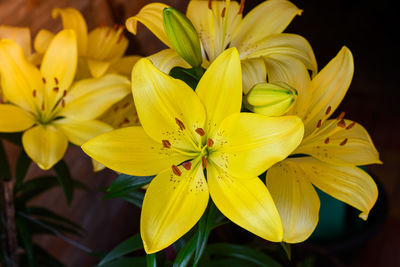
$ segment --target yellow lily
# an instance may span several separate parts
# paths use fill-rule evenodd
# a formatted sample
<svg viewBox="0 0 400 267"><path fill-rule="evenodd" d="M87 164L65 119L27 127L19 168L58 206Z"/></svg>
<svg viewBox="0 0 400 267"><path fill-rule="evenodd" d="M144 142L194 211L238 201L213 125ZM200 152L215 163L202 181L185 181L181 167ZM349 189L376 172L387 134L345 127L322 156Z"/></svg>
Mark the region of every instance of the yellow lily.
<svg viewBox="0 0 400 267"><path fill-rule="evenodd" d="M27 60L21 47L13 41L6 39L0 40L0 73L3 92L8 102L0 105L0 132L24 132L22 136L23 147L32 160L36 162L41 168L46 170L50 168L62 158L67 148L68 140L77 145L81 145L86 141L99 134L111 130L111 126L95 119L111 106L129 93L129 80L123 76L113 75L107 75L100 79L88 79L79 81L73 84L77 63L77 45L75 32L71 30L63 30L53 38L43 58L40 70Z"/></svg>
<svg viewBox="0 0 400 267"><path fill-rule="evenodd" d="M140 57L136 56L131 56L123 57L128 45L128 41L123 32L124 27L116 25L114 27L102 26L94 29L88 33L87 26L85 20L80 12L73 8L56 8L52 10L52 16L54 19L61 16L64 29L71 29L75 31L77 35L79 61L78 64L78 77L83 78L92 76L97 78L102 76L108 72L124 74L124 70L131 70L134 64ZM35 40L35 49L39 52L44 52L49 42L53 38L54 34L46 30L41 30Z"/></svg>
<svg viewBox="0 0 400 267"><path fill-rule="evenodd" d="M150 184L144 199L141 217L141 234L146 252L153 253L165 248L170 245L192 228L200 218L206 208L210 194L216 206L225 216L240 226L265 239L273 241L282 241L282 225L277 211L266 187L257 176L278 161L284 159L299 143L303 135L303 124L297 116L275 117L273 118L251 113L240 113L242 97L240 59L237 51L234 47L222 53L210 66L201 79L195 92L188 85L161 72L146 58L140 60L132 69L132 91L142 127L128 127L112 131L94 138L83 145L82 149L89 155L106 166L116 171L132 175L157 175ZM207 181L202 170L206 169Z"/></svg>
<svg viewBox="0 0 400 267"><path fill-rule="evenodd" d="M267 171L266 183L276 204L282 220L284 232L283 241L290 243L302 242L310 236L317 224L320 201L313 185L330 195L356 208L361 211L360 217L366 220L371 209L375 203L378 195L376 184L371 177L356 166L377 163L381 163L378 153L367 131L358 123L344 119L344 112L335 119L329 119L342 100L350 85L354 69L353 58L349 48L343 47L336 57L331 60L299 94L297 107L309 107L301 117L305 126L305 135L300 145L292 154L308 155L304 157L292 157L276 164ZM294 87L296 82L292 80L285 80ZM300 95L308 92L312 93L308 98ZM297 76L308 75L305 70ZM301 83L305 81L303 76Z"/></svg>
<svg viewBox="0 0 400 267"><path fill-rule="evenodd" d="M290 2L285 0L271 0L263 2L242 18L244 0L239 3L234 1L205 1L191 0L188 6L186 14L193 24L198 33L202 47L203 61L203 66L206 66L225 50L230 47L236 47L239 52L242 64L243 84L243 90L246 95L255 83L266 82L266 76L271 77L292 72L302 63L313 72L317 72L317 65L314 54L310 45L304 38L296 34L282 33L287 26L296 15L300 15L302 11ZM163 27L163 10L169 6L161 3L151 3L142 8L139 13L126 21L126 28L135 35L137 31L137 22L141 22L171 49L171 45ZM169 53L175 53L172 49Z"/></svg>

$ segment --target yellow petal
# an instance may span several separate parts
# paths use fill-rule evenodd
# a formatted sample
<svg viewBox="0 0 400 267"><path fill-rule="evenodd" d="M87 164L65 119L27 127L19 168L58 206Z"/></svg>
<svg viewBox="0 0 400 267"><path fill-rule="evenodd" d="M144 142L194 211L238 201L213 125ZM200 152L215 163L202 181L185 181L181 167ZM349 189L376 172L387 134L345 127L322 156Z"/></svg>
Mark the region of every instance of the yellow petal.
<svg viewBox="0 0 400 267"><path fill-rule="evenodd" d="M265 59L266 68L269 82L284 82L296 89L298 95L293 107L291 109L287 114L300 116L303 119L308 109L311 98L311 92L309 91L310 81L310 77L303 63L302 63L296 58L285 55L275 55L269 57Z"/></svg>
<svg viewBox="0 0 400 267"><path fill-rule="evenodd" d="M300 144L303 136L303 123L297 116L269 117L262 115L250 113L239 113L231 116L223 121L214 139L214 145L211 149L210 159L219 166L238 178L247 177L255 177L261 174L275 163L284 159Z"/></svg>
<svg viewBox="0 0 400 267"><path fill-rule="evenodd" d="M43 29L39 31L35 38L34 43L34 47L37 53L42 54L44 54L53 38L54 38L55 34L47 30Z"/></svg>
<svg viewBox="0 0 400 267"><path fill-rule="evenodd" d="M313 73L317 73L317 64L315 56L311 46L306 39L299 35L293 34L284 33L282 34L275 34L262 39L257 42L245 47L240 47L239 52L242 60L246 59L264 57L268 57L276 55L280 55L289 56L295 58L299 60L305 65L307 69L310 69Z"/></svg>
<svg viewBox="0 0 400 267"><path fill-rule="evenodd" d="M140 124L139 120L133 100L132 94L130 94L120 101L116 103L107 111L99 117L99 121L100 120L110 125L114 128L119 128L131 126L139 126Z"/></svg>
<svg viewBox="0 0 400 267"><path fill-rule="evenodd" d="M192 169L188 171L182 168L182 176L176 176L170 168L156 176L147 189L143 203L140 227L144 247L147 253L154 253L167 247L180 238L192 228L200 218L206 209L209 197L208 187L200 164L198 161L197 164L192 166Z"/></svg>
<svg viewBox="0 0 400 267"><path fill-rule="evenodd" d="M132 70L133 67L140 58L142 58L141 56L137 56L133 55L134 56L125 56L112 63L110 67L110 72L115 72L119 74L123 75L129 78L130 78Z"/></svg>
<svg viewBox="0 0 400 267"><path fill-rule="evenodd" d="M254 85L258 83L266 82L266 69L264 61L261 59L250 59L248 60L243 60L241 61L243 85L243 90L244 94L247 94Z"/></svg>
<svg viewBox="0 0 400 267"><path fill-rule="evenodd" d="M272 199L266 187L258 177L250 179L238 179L232 176L210 163L207 169L207 180L212 200L220 211L229 219L238 225L260 237L270 241L277 242L282 241L282 233L283 235L282 224L278 212Z"/></svg>
<svg viewBox="0 0 400 267"><path fill-rule="evenodd" d="M92 164L93 170L94 172L98 172L106 168L105 167L105 166L93 159L92 160Z"/></svg>
<svg viewBox="0 0 400 267"><path fill-rule="evenodd" d="M242 99L242 78L239 54L234 47L223 52L210 66L204 74L198 84L196 90L196 92L204 105L206 109L207 114L206 131L209 135L213 136L222 120L234 113L240 112Z"/></svg>
<svg viewBox="0 0 400 267"><path fill-rule="evenodd" d="M110 66L110 62L105 61L95 60L88 59L88 66L91 74L94 78L98 78L105 74Z"/></svg>
<svg viewBox="0 0 400 267"><path fill-rule="evenodd" d="M204 107L195 93L190 87L180 80L174 79L158 70L146 57L137 62L132 71L132 91L136 107L141 124L150 137L159 142L163 140L168 140L172 146L189 151L198 148L193 142L193 140L200 142L200 136L195 133L196 128L204 128L205 114ZM181 126L178 124L182 122Z"/></svg>
<svg viewBox="0 0 400 267"><path fill-rule="evenodd" d="M173 165L177 165L189 158L163 146L160 142L156 142L147 136L142 127L126 127L108 132L92 139L83 145L82 149L91 157L107 167L116 171L131 175L143 176L150 175L154 175L169 168Z"/></svg>
<svg viewBox="0 0 400 267"><path fill-rule="evenodd" d="M52 9L52 16L54 20L60 15L62 20L64 30L65 29L70 29L75 31L78 45L79 56L85 56L86 54L88 34L87 33L87 26L85 20L82 15L79 11L73 8L63 8L65 9L57 8Z"/></svg>
<svg viewBox="0 0 400 267"><path fill-rule="evenodd" d="M245 47L262 39L269 35L281 33L289 24L296 15L300 15L302 11L289 1L283 0L271 0L269 1L265 1L257 6L245 16L240 25L238 30L234 34L231 46L241 47Z"/></svg>
<svg viewBox="0 0 400 267"><path fill-rule="evenodd" d="M326 193L356 208L362 212L359 217L365 220L367 219L369 212L376 202L378 196L378 192L376 184L370 176L359 168L355 166L341 166L329 164L310 157L290 159L298 163L306 174L309 180L317 187Z"/></svg>
<svg viewBox="0 0 400 267"><path fill-rule="evenodd" d="M64 89L68 91L75 76L77 65L77 60L78 56L77 51L76 36L74 30L61 30L52 40L43 58L41 66L41 71L46 81L46 88L49 101L49 106L52 106L60 99L64 92ZM54 90L57 86L58 90Z"/></svg>
<svg viewBox="0 0 400 267"><path fill-rule="evenodd" d="M37 90L39 94L43 89L42 77L38 69L27 61L20 46L13 41L5 39L1 39L0 42L0 66L1 86L6 100L14 103L24 109L33 113L36 113L36 109L33 97L33 90Z"/></svg>
<svg viewBox="0 0 400 267"><path fill-rule="evenodd" d="M7 104L0 104L0 132L16 132L23 131L31 127L35 122L33 116L29 113L16 106Z"/></svg>
<svg viewBox="0 0 400 267"><path fill-rule="evenodd" d="M307 173L294 161L287 159L276 164L267 171L266 182L268 188L275 203L282 221L283 229L283 241L289 243L296 243L304 241L309 237L317 226L320 203L318 195L307 177Z"/></svg>
<svg viewBox="0 0 400 267"><path fill-rule="evenodd" d="M22 137L23 146L26 152L31 159L38 164L41 169L47 170L49 169L60 160L62 159L64 155L68 145L68 141L64 134L58 129L51 125L41 126L43 125L38 125L25 132Z"/></svg>
<svg viewBox="0 0 400 267"><path fill-rule="evenodd" d="M30 29L25 27L17 27L4 25L0 25L0 39L6 38L15 41L23 50L26 57L29 57L31 54L31 38Z"/></svg>
<svg viewBox="0 0 400 267"><path fill-rule="evenodd" d="M208 7L208 1L190 1L187 10L187 16L194 26L197 31L205 54L203 57L210 61L214 61L225 49L231 42L233 33L237 28L243 15L239 14L239 3L232 1L212 1L211 6L211 11Z"/></svg>
<svg viewBox="0 0 400 267"><path fill-rule="evenodd" d="M379 159L379 154L374 145L368 133L364 127L359 124L349 120L344 120L345 123L344 128L337 126L340 125L339 120L329 120L322 124L319 130L306 138L294 153L305 154L313 156L313 157L328 163L339 165L365 165L377 163L382 163Z"/></svg>
<svg viewBox="0 0 400 267"><path fill-rule="evenodd" d="M89 140L99 135L112 130L113 128L107 124L103 122L96 120L83 120L85 121L71 119L67 118L62 119L53 121L55 125L63 132L70 142L78 146L82 145Z"/></svg>
<svg viewBox="0 0 400 267"><path fill-rule="evenodd" d="M153 64L156 68L165 73L168 74L173 67L177 67L190 68L192 67L181 57L172 49L165 49L163 50L148 57L148 58Z"/></svg>
<svg viewBox="0 0 400 267"><path fill-rule="evenodd" d="M163 21L163 12L164 8L168 8L168 5L161 3L152 3L143 7L136 15L131 17L126 20L126 27L128 31L136 35L137 31L137 22L141 22L143 24L165 44L169 47L171 47L169 40L164 30Z"/></svg>
<svg viewBox="0 0 400 267"><path fill-rule="evenodd" d="M130 84L128 79L123 76L115 74L109 74L101 78L86 79L75 83L70 91L64 99L65 106L62 109L60 114L70 118L75 118L81 120L88 120L95 119L111 107L115 103L130 93Z"/></svg>
<svg viewBox="0 0 400 267"><path fill-rule="evenodd" d="M343 47L340 51L315 77L312 81L308 90L312 93L312 98L309 104L309 109L305 121L305 131L307 135L314 130L320 119L323 122L333 113L342 100L350 85L353 76L354 68L353 57L350 51L347 47ZM330 111L327 115L325 111L330 107Z"/></svg>

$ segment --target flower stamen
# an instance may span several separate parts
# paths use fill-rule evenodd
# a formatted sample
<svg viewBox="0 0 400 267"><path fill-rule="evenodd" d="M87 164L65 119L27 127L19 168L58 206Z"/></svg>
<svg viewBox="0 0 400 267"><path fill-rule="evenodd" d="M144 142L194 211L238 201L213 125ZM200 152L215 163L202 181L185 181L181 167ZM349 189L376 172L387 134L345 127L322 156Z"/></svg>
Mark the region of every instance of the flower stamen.
<svg viewBox="0 0 400 267"><path fill-rule="evenodd" d="M324 143L327 144L328 144L330 140L329 137L325 139Z"/></svg>
<svg viewBox="0 0 400 267"><path fill-rule="evenodd" d="M344 146L347 142L348 140L346 137L340 144L340 146Z"/></svg>
<svg viewBox="0 0 400 267"><path fill-rule="evenodd" d="M347 125L346 130L348 130L354 127L356 123L357 122L353 122L348 126Z"/></svg>
<svg viewBox="0 0 400 267"><path fill-rule="evenodd" d="M171 145L169 141L167 140L162 140L163 147L167 148L171 148Z"/></svg>
<svg viewBox="0 0 400 267"><path fill-rule="evenodd" d="M207 146L210 147L212 147L214 145L214 141L212 139L208 138L207 142Z"/></svg>
<svg viewBox="0 0 400 267"><path fill-rule="evenodd" d="M244 10L245 0L241 0L240 2L240 6L238 14L242 14Z"/></svg>
<svg viewBox="0 0 400 267"><path fill-rule="evenodd" d="M346 124L344 120L342 119L338 122L337 126L341 127L342 128L346 128Z"/></svg>
<svg viewBox="0 0 400 267"><path fill-rule="evenodd" d="M328 115L331 111L331 106L328 106L328 107L325 114Z"/></svg>
<svg viewBox="0 0 400 267"><path fill-rule="evenodd" d="M192 165L193 164L189 161L185 162L181 165L187 170L190 170Z"/></svg>
<svg viewBox="0 0 400 267"><path fill-rule="evenodd" d="M337 120L339 120L339 121L343 119L345 115L345 112L341 112L339 116L338 115Z"/></svg>
<svg viewBox="0 0 400 267"><path fill-rule="evenodd" d="M177 118L175 118L175 120L177 124L182 131L186 128L185 127L184 123Z"/></svg>
<svg viewBox="0 0 400 267"><path fill-rule="evenodd" d="M181 176L182 173L176 165L172 165L172 170L175 175L180 176Z"/></svg>
<svg viewBox="0 0 400 267"><path fill-rule="evenodd" d="M201 158L202 162L202 166L204 170L205 169L207 168L207 161L205 157L206 156L202 156L202 160Z"/></svg>
<svg viewBox="0 0 400 267"><path fill-rule="evenodd" d="M58 79L55 77L54 78L55 84L58 85L59 83Z"/></svg>
<svg viewBox="0 0 400 267"><path fill-rule="evenodd" d="M204 136L205 135L205 131L201 128L198 128L194 131L201 136Z"/></svg>

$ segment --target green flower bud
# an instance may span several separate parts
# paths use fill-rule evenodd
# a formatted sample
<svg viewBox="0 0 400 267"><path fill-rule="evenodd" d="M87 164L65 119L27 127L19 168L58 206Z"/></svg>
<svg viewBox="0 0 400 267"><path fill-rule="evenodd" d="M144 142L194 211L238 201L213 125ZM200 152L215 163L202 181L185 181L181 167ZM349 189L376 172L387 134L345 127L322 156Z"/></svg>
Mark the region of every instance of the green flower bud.
<svg viewBox="0 0 400 267"><path fill-rule="evenodd" d="M297 91L293 88L287 84L283 82L277 82L275 83L261 83L254 85L250 92L246 95L245 100L245 105L247 108L255 113L262 114L268 116L280 116L286 113L292 108L297 97Z"/></svg>
<svg viewBox="0 0 400 267"><path fill-rule="evenodd" d="M171 7L163 9L163 21L164 29L169 39L173 49L187 62L193 67L199 67L202 63L202 57L201 52L200 41L197 33L193 25L189 19L185 15Z"/></svg>

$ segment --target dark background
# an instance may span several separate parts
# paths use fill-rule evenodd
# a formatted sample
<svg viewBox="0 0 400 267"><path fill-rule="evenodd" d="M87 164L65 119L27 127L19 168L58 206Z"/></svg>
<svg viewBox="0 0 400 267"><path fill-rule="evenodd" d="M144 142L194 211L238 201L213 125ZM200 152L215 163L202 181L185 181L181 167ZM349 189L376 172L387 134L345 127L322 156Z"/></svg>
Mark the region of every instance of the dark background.
<svg viewBox="0 0 400 267"><path fill-rule="evenodd" d="M383 165L370 166L369 170L381 187L380 198L388 198L387 216L380 212L377 216L382 218L383 223L374 229L372 238L362 241L361 251L350 261L334 260L336 265L344 264L354 266L400 266L400 192L400 160L399 89L400 66L398 8L396 1L331 0L327 1L292 1L300 8L304 10L303 14L295 18L286 31L299 34L305 37L313 47L320 69L333 58L343 45L348 46L353 54L355 62L355 71L352 84L338 111L346 111L346 117L362 124L369 132L380 154ZM87 231L87 235L77 241L95 251L107 251L130 235L137 232L139 211L133 206L118 200L101 200L102 194L98 190L109 185L116 175L110 171L105 171L95 174L91 172L89 159L75 146L68 150L66 160L74 176L89 186L90 192L77 192L71 207L67 207L61 190L55 189L34 200L35 204L44 205L80 223ZM90 30L104 21L110 25L117 23L123 23L126 18L135 14L147 3L155 1L134 0L95 0L91 1L19 0L10 1L0 0L0 24L5 24L30 27L35 35L42 27L55 31L61 28L59 20L55 21L51 19L50 10L58 6L62 7L71 6L81 10L86 18ZM51 237L41 237L36 240L55 256L69 266L90 266L97 261L85 253L57 238ZM128 33L131 40L130 52L144 56L159 51L163 46L152 34L143 27L139 27L139 35L134 37ZM15 164L18 148L7 143L8 152L13 164ZM163 1L184 11L188 1L177 0L173 1ZM257 5L261 1L246 1L245 12ZM41 173L36 166L31 166L30 171L31 176ZM307 243L299 246L298 251L302 252L302 247L307 247Z"/></svg>

